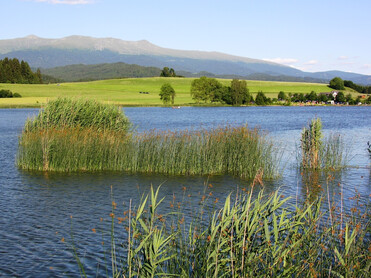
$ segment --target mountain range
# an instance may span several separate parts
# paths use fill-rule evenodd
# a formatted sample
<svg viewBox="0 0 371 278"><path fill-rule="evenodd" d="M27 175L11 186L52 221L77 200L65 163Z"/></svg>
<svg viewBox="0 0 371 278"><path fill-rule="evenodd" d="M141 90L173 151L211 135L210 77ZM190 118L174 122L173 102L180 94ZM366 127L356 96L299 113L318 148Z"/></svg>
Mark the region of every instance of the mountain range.
<svg viewBox="0 0 371 278"><path fill-rule="evenodd" d="M192 51L168 49L157 46L145 40L137 41L128 41L112 38L96 38L84 36L73 36L57 39L46 39L31 35L23 38L0 40L0 58L16 58L26 61L34 68L41 68L43 73L52 75L52 68L79 64L88 65L115 63L121 62L140 66L162 68L166 66L172 68L186 76L197 76L203 72L220 77L234 77L245 78L252 77L277 80L292 80L314 82L327 82L335 76L361 84L367 85L371 83L371 76L339 71L331 71L311 73L302 71L288 66L262 60L236 56L218 52Z"/></svg>

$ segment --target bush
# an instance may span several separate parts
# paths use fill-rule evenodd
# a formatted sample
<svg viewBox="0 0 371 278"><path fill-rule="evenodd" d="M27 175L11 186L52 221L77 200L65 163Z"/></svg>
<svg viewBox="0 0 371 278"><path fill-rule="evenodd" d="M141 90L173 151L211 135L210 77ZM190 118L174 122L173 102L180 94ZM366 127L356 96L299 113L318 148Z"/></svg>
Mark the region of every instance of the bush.
<svg viewBox="0 0 371 278"><path fill-rule="evenodd" d="M12 98L13 96L12 92L9 90L2 89L1 91L0 89L0 98Z"/></svg>

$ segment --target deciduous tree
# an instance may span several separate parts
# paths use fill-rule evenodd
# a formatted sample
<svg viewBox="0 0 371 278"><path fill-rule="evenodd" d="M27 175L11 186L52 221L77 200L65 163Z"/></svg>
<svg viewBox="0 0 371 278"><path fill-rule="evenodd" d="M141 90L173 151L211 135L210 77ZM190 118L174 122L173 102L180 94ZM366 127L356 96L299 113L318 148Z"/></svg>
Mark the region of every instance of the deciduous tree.
<svg viewBox="0 0 371 278"><path fill-rule="evenodd" d="M172 86L168 83L164 83L166 84L163 84L160 90L160 98L163 102L165 104L169 104L171 101L171 104L174 104L175 95L176 95L175 91Z"/></svg>

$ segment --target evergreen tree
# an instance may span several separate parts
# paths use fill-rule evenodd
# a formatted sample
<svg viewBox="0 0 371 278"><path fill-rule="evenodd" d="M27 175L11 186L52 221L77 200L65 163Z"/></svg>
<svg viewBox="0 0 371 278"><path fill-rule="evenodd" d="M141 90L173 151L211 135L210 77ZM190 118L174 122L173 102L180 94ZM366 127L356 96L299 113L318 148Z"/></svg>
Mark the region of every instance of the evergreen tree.
<svg viewBox="0 0 371 278"><path fill-rule="evenodd" d="M22 84L27 83L31 84L38 83L42 83L42 76L40 70L37 71L37 73L33 73L28 63L22 60L20 63L17 58L11 59L7 58L7 57L0 61L0 83L18 83Z"/></svg>

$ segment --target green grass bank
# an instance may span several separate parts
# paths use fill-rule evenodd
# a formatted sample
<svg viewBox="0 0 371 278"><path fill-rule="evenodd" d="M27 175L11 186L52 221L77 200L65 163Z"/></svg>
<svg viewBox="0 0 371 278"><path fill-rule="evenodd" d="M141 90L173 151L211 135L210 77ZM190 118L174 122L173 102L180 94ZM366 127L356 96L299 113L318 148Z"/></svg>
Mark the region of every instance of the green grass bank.
<svg viewBox="0 0 371 278"><path fill-rule="evenodd" d="M191 84L194 78L169 78L154 77L150 78L138 78L116 79L98 81L51 84L0 84L0 89L5 89L22 95L22 98L18 98L0 99L0 107L40 107L49 100L62 96L67 97L82 97L124 106L161 106L162 104L159 95L161 86L165 83L170 83L176 92L175 105L185 106L186 105L195 105L195 101L191 99L190 92ZM318 92L328 92L333 91L325 84L310 83L288 82L252 81L247 81L247 86L254 97L258 91L263 91L267 97L276 98L280 91L287 93L302 93L307 94L313 91ZM217 79L224 85L230 85L231 80L225 79ZM138 92L149 92L149 94L141 94ZM357 95L353 91L352 94Z"/></svg>

